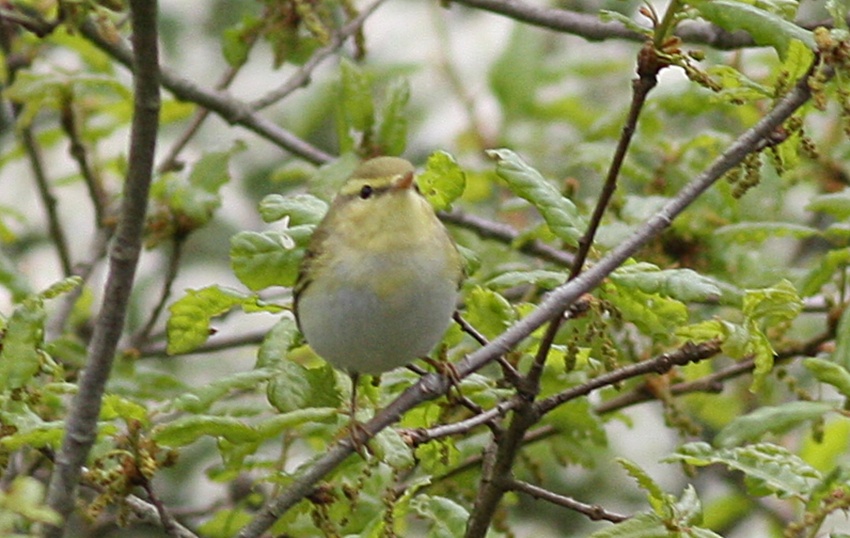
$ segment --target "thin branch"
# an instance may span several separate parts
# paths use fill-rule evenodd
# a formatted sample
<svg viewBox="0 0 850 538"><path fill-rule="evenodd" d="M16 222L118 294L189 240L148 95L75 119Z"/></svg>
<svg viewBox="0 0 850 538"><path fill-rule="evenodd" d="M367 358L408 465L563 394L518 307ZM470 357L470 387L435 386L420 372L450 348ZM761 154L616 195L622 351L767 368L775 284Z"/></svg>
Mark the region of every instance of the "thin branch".
<svg viewBox="0 0 850 538"><path fill-rule="evenodd" d="M520 237L520 232L506 224L490 220L455 209L450 212L443 212L439 214L440 219L444 222L473 232L482 238L495 240L512 246L522 253L563 266L572 266L574 259L574 255L557 249L538 240L526 241L518 245L513 245Z"/></svg>
<svg viewBox="0 0 850 538"><path fill-rule="evenodd" d="M160 513L156 507L134 495L129 495L124 500L130 507L138 518L143 522L156 526L161 527L163 524ZM176 521L173 521L170 534L175 537L180 538L199 538L196 534Z"/></svg>
<svg viewBox="0 0 850 538"><path fill-rule="evenodd" d="M12 9L5 7L0 7L0 20L20 26L31 32L39 37L45 37L53 32L61 22L60 20L51 22L38 17L29 16L18 10Z"/></svg>
<svg viewBox="0 0 850 538"><path fill-rule="evenodd" d="M265 118L253 112L247 104L224 93L207 90L163 67L161 71L161 84L179 99L195 103L214 112L229 123L242 126L284 149L313 163L325 163L332 160L333 156L314 146ZM87 21L80 26L80 32L95 45L129 69L134 70L133 53L121 42L116 42L100 34L99 30L93 22Z"/></svg>
<svg viewBox="0 0 850 538"><path fill-rule="evenodd" d="M598 521L603 520L618 523L624 521L630 517L609 511L598 505L590 505L576 500L570 497L564 496L520 480L514 479L509 479L504 484L507 489L527 494L533 498L545 500L553 504L567 508L585 515L590 519L594 521Z"/></svg>
<svg viewBox="0 0 850 538"><path fill-rule="evenodd" d="M141 248L141 243L152 173L160 107L157 26L157 2L153 0L130 0L134 55L134 110L129 143L129 165L115 242L112 249L103 303L97 319L88 352L88 359L67 417L65 434L48 488L47 504L67 520L73 510L82 467L96 438L97 423L106 382L109 376L117 345L122 332ZM45 534L48 538L58 538L63 535L64 525L47 527Z"/></svg>
<svg viewBox="0 0 850 538"><path fill-rule="evenodd" d="M76 161L81 174L88 189L95 213L95 226L99 228L108 225L106 215L109 200L101 179L95 172L89 162L87 149L80 135L80 130L73 104L69 98L63 105L61 112L61 125L69 140L69 152L72 158Z"/></svg>
<svg viewBox="0 0 850 538"><path fill-rule="evenodd" d="M41 152L30 127L20 128L19 134L20 140L31 166L41 200L44 206L47 216L49 232L61 264L64 276L70 276L72 272L72 264L66 236L57 212L57 200L53 193L46 175Z"/></svg>
<svg viewBox="0 0 850 538"><path fill-rule="evenodd" d="M587 14L561 9L529 4L520 0L453 0L455 3L499 14L523 22L561 32L578 36L593 41L609 39L622 39L641 42L646 41L646 35L629 29L619 22L602 22L597 14ZM675 34L686 42L697 44L705 44L717 49L728 50L750 47L756 45L751 36L744 32L728 32L710 24L690 22L679 26Z"/></svg>
<svg viewBox="0 0 850 538"><path fill-rule="evenodd" d="M313 71L328 57L339 49L349 37L360 31L367 18L373 14L386 0L374 0L354 18L333 34L329 44L313 52L308 60L280 87L271 91L264 96L248 104L252 111L259 111L285 98L298 89L309 84Z"/></svg>
<svg viewBox="0 0 850 538"><path fill-rule="evenodd" d="M170 536L174 538L181 538L182 534L179 524L168 511L156 494L149 480L145 479L143 484L143 488L147 494L151 504L154 506L158 516L160 524L165 532Z"/></svg>
<svg viewBox="0 0 850 538"><path fill-rule="evenodd" d="M269 330L265 329L260 331L243 333L227 338L213 338L205 344L193 350L190 355L197 356L204 356L204 354L225 350L252 345L260 344L267 335ZM140 357L163 357L168 355L165 343L156 343L144 347L139 350Z"/></svg>

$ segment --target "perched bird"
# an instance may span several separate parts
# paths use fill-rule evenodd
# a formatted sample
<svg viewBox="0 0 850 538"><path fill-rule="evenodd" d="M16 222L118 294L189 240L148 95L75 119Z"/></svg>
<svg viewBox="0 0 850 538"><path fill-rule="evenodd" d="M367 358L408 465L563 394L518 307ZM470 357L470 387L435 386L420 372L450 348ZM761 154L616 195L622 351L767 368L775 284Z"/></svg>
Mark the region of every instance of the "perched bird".
<svg viewBox="0 0 850 538"><path fill-rule="evenodd" d="M352 379L352 417L355 407L356 384L359 374L378 374L405 365L429 352L441 339L450 324L463 274L463 264L455 244L414 181L414 167L406 160L394 157L378 157L362 163L344 184L314 233L301 266L294 294L295 315L300 329L313 350L334 366L349 373Z"/></svg>

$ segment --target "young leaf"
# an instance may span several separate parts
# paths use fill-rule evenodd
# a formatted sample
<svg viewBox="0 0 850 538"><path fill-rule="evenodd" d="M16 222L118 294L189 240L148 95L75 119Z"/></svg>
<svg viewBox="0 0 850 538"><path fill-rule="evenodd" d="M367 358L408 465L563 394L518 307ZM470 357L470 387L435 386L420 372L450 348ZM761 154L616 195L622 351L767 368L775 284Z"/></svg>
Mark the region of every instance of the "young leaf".
<svg viewBox="0 0 850 538"><path fill-rule="evenodd" d="M339 101L343 115L341 119L345 128L363 133L370 133L374 124L375 116L370 77L361 69L357 65L344 58L340 63L340 97Z"/></svg>
<svg viewBox="0 0 850 538"><path fill-rule="evenodd" d="M832 385L846 398L850 398L850 372L840 365L834 362L814 357L810 357L803 361L804 366L811 371L818 381Z"/></svg>
<svg viewBox="0 0 850 538"><path fill-rule="evenodd" d="M738 417L722 429L715 438L715 445L723 447L731 447L758 440L767 433L774 433L781 434L807 421L821 418L824 414L836 410L835 405L827 402L803 401L794 401L775 406L768 406L759 408L749 414Z"/></svg>
<svg viewBox="0 0 850 538"><path fill-rule="evenodd" d="M768 443L764 443L732 448L717 448L703 442L694 442L682 446L672 455L662 460L668 462L680 461L692 466L705 466L718 463L746 474L751 493L757 495L774 494L780 497L787 497L797 495L805 495L821 477L819 472L782 447Z"/></svg>
<svg viewBox="0 0 850 538"><path fill-rule="evenodd" d="M647 294L658 294L685 302L702 300L717 299L721 294L721 290L712 278L700 274L690 269L668 269L662 270L650 263L637 263L621 267L610 275L611 280L621 285L634 287Z"/></svg>
<svg viewBox="0 0 850 538"><path fill-rule="evenodd" d="M409 83L402 79L395 79L387 88L385 95L385 101L381 113L381 121L377 135L378 146L383 150L383 154L395 156L403 153L406 146L408 126L408 116L406 108L410 95Z"/></svg>
<svg viewBox="0 0 850 538"><path fill-rule="evenodd" d="M634 324L642 333L659 336L671 334L688 321L688 311L686 305L679 301L656 294L646 293L635 287L615 283L611 281L600 286L605 299L611 302L621 314L624 320Z"/></svg>
<svg viewBox="0 0 850 538"><path fill-rule="evenodd" d="M314 227L306 225L299 225L283 230L276 230L261 232L246 231L238 233L231 238L231 264L235 274L243 284L252 290L258 290L273 286L291 286L295 284L298 273L298 269Z"/></svg>
<svg viewBox="0 0 850 538"><path fill-rule="evenodd" d="M785 57L792 40L796 39L801 41L812 50L816 49L812 32L804 29L790 21L784 19L778 15L761 9L755 5L731 0L695 0L689 4L696 8L705 19L728 31L744 30L751 35L756 43L760 45L773 47L778 52L780 56Z"/></svg>
<svg viewBox="0 0 850 538"><path fill-rule="evenodd" d="M257 362L254 368L261 368L274 365L282 361L286 360L287 353L297 339L298 331L294 317L289 311L283 313L280 319L269 331L265 336L257 354Z"/></svg>
<svg viewBox="0 0 850 538"><path fill-rule="evenodd" d="M836 250L830 250L821 258L819 263L815 263L806 275L800 284L800 294L804 297L809 297L816 294L821 288L837 275L839 269L844 268L850 263L850 248L843 248Z"/></svg>
<svg viewBox="0 0 850 538"><path fill-rule="evenodd" d="M424 494L421 494L410 500L410 509L429 523L428 538L455 538L464 534L469 515L465 508L453 501L447 498Z"/></svg>
<svg viewBox="0 0 850 538"><path fill-rule="evenodd" d="M267 195L260 203L259 210L263 221L268 223L281 220L285 217L289 217L288 226L314 225L319 223L327 212L329 205L324 201L310 194L300 193L286 196L278 194Z"/></svg>
<svg viewBox="0 0 850 538"><path fill-rule="evenodd" d="M231 391L248 390L254 390L262 383L266 382L275 375L275 371L269 368L236 373L214 381L205 386L190 390L176 398L173 402L174 409L197 414L207 412L211 406Z"/></svg>
<svg viewBox="0 0 850 538"><path fill-rule="evenodd" d="M249 298L247 294L230 289L217 286L211 286L197 290L188 289L185 296L171 304L169 308L170 316L167 322L168 353L173 355L190 352L207 340L210 334L210 321L213 317L221 315L240 305Z"/></svg>
<svg viewBox="0 0 850 538"><path fill-rule="evenodd" d="M466 306L465 319L488 339L494 338L500 334L516 319L516 315L510 303L502 296L494 291L479 287L474 287L466 297Z"/></svg>
<svg viewBox="0 0 850 538"><path fill-rule="evenodd" d="M465 174L451 155L442 151L437 151L428 158L425 171L418 176L417 183L421 192L437 211L442 211L450 208L453 201L462 195L466 184Z"/></svg>
<svg viewBox="0 0 850 538"><path fill-rule="evenodd" d="M561 195L559 191L536 170L523 161L519 156L507 149L486 150L487 155L497 163L496 171L499 176L506 181L512 192L526 200L536 207L554 234L572 246L576 246L583 232L585 224L573 202Z"/></svg>
<svg viewBox="0 0 850 538"><path fill-rule="evenodd" d="M531 270L529 271L511 271L504 273L492 278L485 283L486 287L491 289L498 290L526 285L533 285L547 290L552 289L565 282L567 274L553 271L541 270Z"/></svg>
<svg viewBox="0 0 850 538"><path fill-rule="evenodd" d="M664 492L658 483L653 480L639 465L624 458L615 459L638 484L647 494L648 500L654 511L660 517L669 517L670 514L669 507L671 496Z"/></svg>
<svg viewBox="0 0 850 538"><path fill-rule="evenodd" d="M37 299L26 299L14 311L11 317L7 321L0 345L0 389L6 390L20 388L30 383L41 368L44 339L44 325L46 318L43 302Z"/></svg>
<svg viewBox="0 0 850 538"><path fill-rule="evenodd" d="M768 327L781 323L791 321L797 317L802 310L803 304L794 286L788 280L784 280L771 287L746 291L743 302L742 313L750 319L760 321Z"/></svg>

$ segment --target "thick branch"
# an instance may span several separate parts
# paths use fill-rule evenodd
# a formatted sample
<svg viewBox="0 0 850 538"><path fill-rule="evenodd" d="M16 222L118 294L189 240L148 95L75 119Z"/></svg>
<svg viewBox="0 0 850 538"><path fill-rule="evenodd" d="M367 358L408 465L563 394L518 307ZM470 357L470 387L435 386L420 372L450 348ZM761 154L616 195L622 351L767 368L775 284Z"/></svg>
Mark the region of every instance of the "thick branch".
<svg viewBox="0 0 850 538"><path fill-rule="evenodd" d="M97 319L88 352L87 364L81 376L78 392L73 400L66 423L66 431L49 486L47 501L49 506L67 519L75 507L75 496L82 468L96 437L97 422L105 385L110 373L114 355L122 332L140 251L155 150L160 105L157 30L157 3L153 0L130 0L134 51L134 111L129 144L129 165L115 242L112 248L103 304ZM47 537L57 538L63 535L63 526L47 528Z"/></svg>

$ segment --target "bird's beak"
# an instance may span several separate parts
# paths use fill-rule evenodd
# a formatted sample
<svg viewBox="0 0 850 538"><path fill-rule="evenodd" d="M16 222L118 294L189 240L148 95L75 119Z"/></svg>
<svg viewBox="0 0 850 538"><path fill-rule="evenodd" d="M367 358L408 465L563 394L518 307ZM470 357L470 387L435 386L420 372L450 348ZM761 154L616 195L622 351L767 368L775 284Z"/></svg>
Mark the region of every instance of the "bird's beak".
<svg viewBox="0 0 850 538"><path fill-rule="evenodd" d="M408 172L395 181L394 188L399 190L404 189L410 189L414 184L414 176L413 172Z"/></svg>

